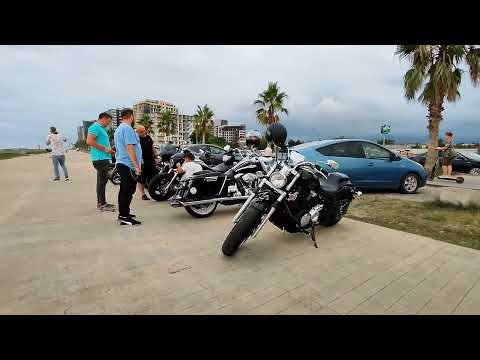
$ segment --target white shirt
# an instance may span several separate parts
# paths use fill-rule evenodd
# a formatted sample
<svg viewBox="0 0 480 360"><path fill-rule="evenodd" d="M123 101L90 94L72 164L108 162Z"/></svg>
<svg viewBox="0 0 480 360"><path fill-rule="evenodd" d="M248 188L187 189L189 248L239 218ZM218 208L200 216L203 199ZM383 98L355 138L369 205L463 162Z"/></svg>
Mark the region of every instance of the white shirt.
<svg viewBox="0 0 480 360"><path fill-rule="evenodd" d="M47 142L50 141L50 145L52 150L52 155L61 156L66 154L66 149L65 151L64 143L66 140L66 138L59 134L49 134L47 138Z"/></svg>
<svg viewBox="0 0 480 360"><path fill-rule="evenodd" d="M185 172L182 177L182 181L183 180L190 178L194 173L202 170L202 166L199 164L193 161L189 161L191 162L184 162L184 165L183 163L182 168Z"/></svg>

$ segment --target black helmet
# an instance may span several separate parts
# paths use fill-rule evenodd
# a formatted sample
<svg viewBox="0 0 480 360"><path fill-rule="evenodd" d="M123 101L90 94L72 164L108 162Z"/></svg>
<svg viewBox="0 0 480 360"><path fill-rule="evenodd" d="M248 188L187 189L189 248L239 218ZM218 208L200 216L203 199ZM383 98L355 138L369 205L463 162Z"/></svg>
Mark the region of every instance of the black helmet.
<svg viewBox="0 0 480 360"><path fill-rule="evenodd" d="M261 139L261 135L259 131L253 130L251 130L247 132L246 137L246 144L247 146L251 146L258 147L260 143Z"/></svg>
<svg viewBox="0 0 480 360"><path fill-rule="evenodd" d="M272 124L267 127L266 134L266 138L268 142L272 142L277 146L284 146L287 138L287 131L285 127L280 123L277 122Z"/></svg>

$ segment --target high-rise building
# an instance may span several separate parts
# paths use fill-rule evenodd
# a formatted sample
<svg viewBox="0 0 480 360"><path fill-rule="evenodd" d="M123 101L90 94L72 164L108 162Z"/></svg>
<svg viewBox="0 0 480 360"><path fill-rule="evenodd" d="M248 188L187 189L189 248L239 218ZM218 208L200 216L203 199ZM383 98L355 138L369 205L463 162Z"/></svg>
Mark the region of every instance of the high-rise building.
<svg viewBox="0 0 480 360"><path fill-rule="evenodd" d="M83 126L78 126L77 129L77 141L80 141L85 140L84 133L84 131Z"/></svg>
<svg viewBox="0 0 480 360"><path fill-rule="evenodd" d="M88 128L97 120L92 120L88 121L83 121L83 125L82 128L83 126L84 139L86 139L88 134Z"/></svg>
<svg viewBox="0 0 480 360"><path fill-rule="evenodd" d="M158 124L161 118L161 114L169 110L176 118L178 114L178 111L175 105L166 101L158 100L145 99L140 101L133 105L133 109L136 122L138 122L142 117L145 114L149 116L153 123L153 131L152 138L156 144L161 143L166 143L171 136L167 137L165 134L158 131Z"/></svg>
<svg viewBox="0 0 480 360"><path fill-rule="evenodd" d="M184 145L190 143L190 137L193 131L193 116L184 114L178 114L177 117L176 130L176 134L171 136L167 137L167 141L171 141L176 144Z"/></svg>
<svg viewBox="0 0 480 360"><path fill-rule="evenodd" d="M122 119L121 118L121 108L114 108L109 110L105 112L108 113L112 118L111 125L110 123L109 128L112 128L115 132L116 128L120 125Z"/></svg>
<svg viewBox="0 0 480 360"><path fill-rule="evenodd" d="M246 136L246 124L231 124L229 125L227 120L220 120L215 123L213 130L213 136L224 138L228 144L235 143L244 144Z"/></svg>

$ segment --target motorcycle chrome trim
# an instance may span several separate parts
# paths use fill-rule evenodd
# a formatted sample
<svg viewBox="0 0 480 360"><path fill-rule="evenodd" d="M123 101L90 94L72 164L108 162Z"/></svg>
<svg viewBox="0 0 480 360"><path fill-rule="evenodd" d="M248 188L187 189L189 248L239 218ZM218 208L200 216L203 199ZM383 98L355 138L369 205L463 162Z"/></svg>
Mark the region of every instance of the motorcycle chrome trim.
<svg viewBox="0 0 480 360"><path fill-rule="evenodd" d="M269 212L262 221L260 225L257 228L252 236L252 239L256 237L263 227L273 214L275 211L276 210L274 206L273 205ZM277 203L281 203L285 197L286 195L286 193L281 194L279 197L276 201Z"/></svg>
<svg viewBox="0 0 480 360"><path fill-rule="evenodd" d="M286 190L289 191L293 186L300 176L300 175L298 172L292 180L291 183L287 185Z"/></svg>
<svg viewBox="0 0 480 360"><path fill-rule="evenodd" d="M186 202L179 201L179 203L183 206L193 206L197 205L208 204L214 202L219 202L233 200L245 200L249 198L248 196L234 196L232 197L227 197L217 198L202 200Z"/></svg>
<svg viewBox="0 0 480 360"><path fill-rule="evenodd" d="M177 178L178 174L179 173L175 173L174 177L172 179L164 190L165 193L169 188L175 179Z"/></svg>
<svg viewBox="0 0 480 360"><path fill-rule="evenodd" d="M218 177L219 176L214 176L216 177L205 177L204 180L206 182L213 182L217 181Z"/></svg>
<svg viewBox="0 0 480 360"><path fill-rule="evenodd" d="M235 172L238 172L248 169L258 168L257 167L256 165L247 165L249 166L245 166L237 169L234 169Z"/></svg>
<svg viewBox="0 0 480 360"><path fill-rule="evenodd" d="M234 216L233 221L234 225L238 220L241 215L249 205L256 195L256 193L252 193L247 199L235 216Z"/></svg>
<svg viewBox="0 0 480 360"><path fill-rule="evenodd" d="M218 193L219 196L222 192L227 179L227 176L225 176L225 177L220 190Z"/></svg>

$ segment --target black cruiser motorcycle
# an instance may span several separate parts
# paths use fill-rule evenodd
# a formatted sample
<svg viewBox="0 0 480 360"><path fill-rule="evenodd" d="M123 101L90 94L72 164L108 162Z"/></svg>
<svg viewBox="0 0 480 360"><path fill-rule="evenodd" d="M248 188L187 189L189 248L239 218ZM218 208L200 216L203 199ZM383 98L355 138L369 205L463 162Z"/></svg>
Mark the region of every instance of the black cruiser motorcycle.
<svg viewBox="0 0 480 360"><path fill-rule="evenodd" d="M260 136L256 134L247 134L247 145L252 146L252 151L245 158L238 149L233 150L227 149L228 153L224 157L224 162L214 168L197 172L189 179L181 183L177 190L175 197L171 202L171 206L176 207L184 207L187 212L193 217L198 218L204 218L212 215L215 211L218 204L227 205L240 204L244 202L258 185L260 181L268 170L269 159L260 156L254 151L254 146L258 146L260 140Z"/></svg>
<svg viewBox="0 0 480 360"><path fill-rule="evenodd" d="M227 256L233 255L242 243L250 237L255 238L268 220L282 230L292 233L304 233L310 235L316 248L315 231L315 225L333 226L338 223L346 213L351 202L355 195L361 196L361 192L356 192L348 176L338 172L327 172L318 165L306 161L302 155L295 151L290 151L285 145L287 134L285 127L278 122L269 126L266 133L267 140L275 145L275 163L261 181L257 189L250 195L234 218L234 225L224 242L222 248L223 254ZM329 160L324 164L333 169L339 168L335 161Z"/></svg>
<svg viewBox="0 0 480 360"><path fill-rule="evenodd" d="M179 176L175 170L177 167L182 165L184 161L184 150L173 153L163 154L161 158L162 164L161 171L151 179L148 185L148 191L151 198L157 201L163 201L168 199L174 195L179 184L181 176ZM204 162L197 158L194 160L202 166L202 169L210 169Z"/></svg>

